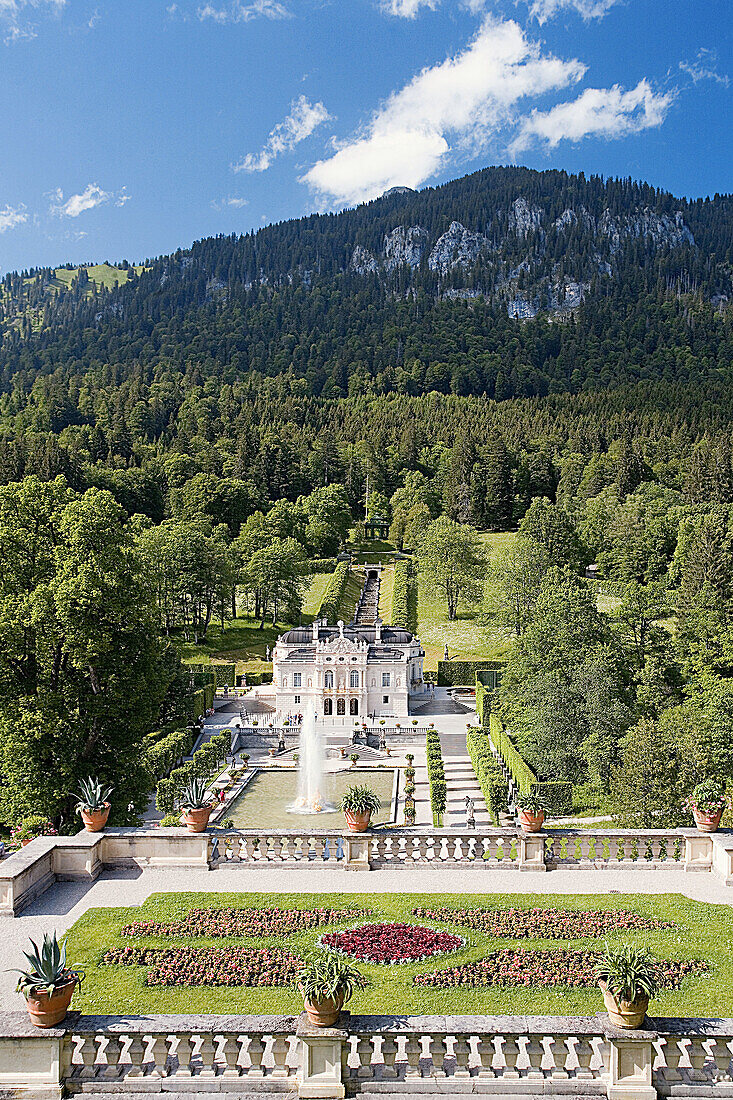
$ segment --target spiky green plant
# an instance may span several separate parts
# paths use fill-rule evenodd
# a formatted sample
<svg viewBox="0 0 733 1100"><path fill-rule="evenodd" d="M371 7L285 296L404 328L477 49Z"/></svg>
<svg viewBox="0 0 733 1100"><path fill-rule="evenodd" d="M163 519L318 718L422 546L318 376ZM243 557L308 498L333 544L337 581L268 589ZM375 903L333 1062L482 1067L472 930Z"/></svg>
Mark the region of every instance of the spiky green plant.
<svg viewBox="0 0 733 1100"><path fill-rule="evenodd" d="M368 813L372 815L378 812L381 807L381 801L377 794L365 785L355 785L349 787L343 795L341 801L341 811L362 814Z"/></svg>
<svg viewBox="0 0 733 1100"><path fill-rule="evenodd" d="M536 816L543 812L547 812L547 805L542 799L533 789L519 795L516 801L517 806L532 816Z"/></svg>
<svg viewBox="0 0 733 1100"><path fill-rule="evenodd" d="M211 800L206 795L207 785L205 780L201 778L191 778L181 793L181 805L184 809L188 809L192 810L206 808L211 805Z"/></svg>
<svg viewBox="0 0 733 1100"><path fill-rule="evenodd" d="M595 969L595 980L605 982L608 989L618 1000L633 1003L642 995L650 999L658 993L660 984L658 964L647 950L628 943L613 947L606 943L604 954Z"/></svg>
<svg viewBox="0 0 733 1100"><path fill-rule="evenodd" d="M78 799L77 810L85 809L91 812L105 809L107 803L114 787L103 787L98 778L94 777L89 777L80 781L80 790L77 794Z"/></svg>
<svg viewBox="0 0 733 1100"><path fill-rule="evenodd" d="M300 990L305 999L316 1002L343 997L344 1004L350 1000L354 992L366 988L368 983L364 975L341 956L332 951L325 953L312 952L304 958L300 969L294 979L294 983Z"/></svg>
<svg viewBox="0 0 733 1100"><path fill-rule="evenodd" d="M51 935L45 932L41 948L31 939L31 952L23 952L30 968L16 970L20 975L16 988L16 992L22 992L26 997L40 993L47 993L51 996L59 988L73 980L81 984L84 976L82 972L70 969L66 962L66 943L59 945L55 932Z"/></svg>

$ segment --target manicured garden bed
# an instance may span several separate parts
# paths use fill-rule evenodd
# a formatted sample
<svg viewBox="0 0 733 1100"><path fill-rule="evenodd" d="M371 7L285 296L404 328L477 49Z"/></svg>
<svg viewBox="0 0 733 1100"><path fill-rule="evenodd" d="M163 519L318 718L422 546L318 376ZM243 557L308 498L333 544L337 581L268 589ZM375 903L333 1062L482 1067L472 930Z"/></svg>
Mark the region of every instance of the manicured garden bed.
<svg viewBox="0 0 733 1100"><path fill-rule="evenodd" d="M91 909L69 930L69 961L86 971L87 979L72 1006L88 1013L143 1012L287 1013L300 1011L300 996L288 985L298 958L323 938L381 959L377 962L356 961L371 983L349 1006L354 1012L429 1013L591 1014L603 1010L600 994L589 979L594 956L605 944L629 941L647 946L663 964L668 980L652 1011L662 1015L729 1015L733 997L733 914L727 906L708 905L676 895L639 896L627 895L267 895L241 894L156 894L140 908ZM421 948L410 953L404 925L424 928ZM370 926L368 951L364 951L364 934L342 938L337 934Z"/></svg>

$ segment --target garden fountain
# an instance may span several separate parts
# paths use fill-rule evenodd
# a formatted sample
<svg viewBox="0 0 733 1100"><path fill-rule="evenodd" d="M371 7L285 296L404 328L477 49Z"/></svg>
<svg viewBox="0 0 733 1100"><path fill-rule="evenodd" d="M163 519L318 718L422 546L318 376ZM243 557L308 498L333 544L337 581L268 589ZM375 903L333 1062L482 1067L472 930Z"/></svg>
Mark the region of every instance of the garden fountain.
<svg viewBox="0 0 733 1100"><path fill-rule="evenodd" d="M314 709L309 707L303 719L300 734L299 761L297 799L288 808L288 812L298 814L313 814L334 812L334 807L328 804L324 796L325 749L322 732Z"/></svg>

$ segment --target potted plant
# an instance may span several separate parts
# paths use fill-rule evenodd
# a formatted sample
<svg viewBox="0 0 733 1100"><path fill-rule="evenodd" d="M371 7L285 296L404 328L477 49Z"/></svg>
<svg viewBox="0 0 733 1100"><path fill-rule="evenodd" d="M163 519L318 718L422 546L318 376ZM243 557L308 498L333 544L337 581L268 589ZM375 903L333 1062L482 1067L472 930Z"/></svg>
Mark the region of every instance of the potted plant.
<svg viewBox="0 0 733 1100"><path fill-rule="evenodd" d="M86 831L93 833L101 832L106 824L109 816L111 805L108 799L113 787L103 787L97 778L90 777L80 782L79 801L77 805L77 810L80 814Z"/></svg>
<svg viewBox="0 0 733 1100"><path fill-rule="evenodd" d="M352 767L356 766L359 759L359 754L355 753L351 753L349 757Z"/></svg>
<svg viewBox="0 0 733 1100"><path fill-rule="evenodd" d="M415 789L415 784L411 782L407 782L405 785L405 789L404 793L406 798L414 795Z"/></svg>
<svg viewBox="0 0 733 1100"><path fill-rule="evenodd" d="M724 810L730 805L730 800L726 793L724 785L719 779L709 778L696 786L686 801L685 806L692 812L697 830L702 832L711 833L717 830Z"/></svg>
<svg viewBox="0 0 733 1100"><path fill-rule="evenodd" d="M365 785L356 785L348 788L341 799L341 809L345 814L348 829L353 832L364 832L369 826L371 816L381 808L381 801L375 792Z"/></svg>
<svg viewBox="0 0 733 1100"><path fill-rule="evenodd" d="M41 815L31 815L25 818L20 826L16 826L11 829L11 839L15 842L20 842L20 846L27 846L33 840L40 836L44 836L57 835L57 831L51 822Z"/></svg>
<svg viewBox="0 0 733 1100"><path fill-rule="evenodd" d="M67 966L65 944L59 945L55 932L50 936L45 932L41 948L31 939L31 952L23 952L28 964L28 969L16 971L21 974L15 990L24 994L30 1019L35 1026L41 1028L52 1028L65 1019L75 987L83 981L83 972L73 970Z"/></svg>
<svg viewBox="0 0 733 1100"><path fill-rule="evenodd" d="M417 719L413 719L411 724L415 727L418 725L418 721Z"/></svg>
<svg viewBox="0 0 733 1100"><path fill-rule="evenodd" d="M241 757L242 765L242 770L248 770L248 762L250 758L250 754L243 753Z"/></svg>
<svg viewBox="0 0 733 1100"><path fill-rule="evenodd" d="M341 760L346 758L346 746L340 746L339 748L340 756Z"/></svg>
<svg viewBox="0 0 733 1100"><path fill-rule="evenodd" d="M595 976L603 993L604 1001L610 1022L619 1028L636 1029L640 1027L647 1012L649 1001L659 990L659 974L657 965L649 952L630 944L623 944L617 948L610 947L606 942L606 949L595 970Z"/></svg>
<svg viewBox="0 0 733 1100"><path fill-rule="evenodd" d="M314 953L306 957L301 968L295 978L295 983L303 997L305 1009L309 1023L317 1027L329 1027L335 1025L343 1007L351 998L355 991L365 989L367 982L363 975L346 960L335 952L330 951L326 953Z"/></svg>
<svg viewBox="0 0 733 1100"><path fill-rule="evenodd" d="M415 776L416 772L413 767L406 768L404 773L407 780L413 780Z"/></svg>
<svg viewBox="0 0 733 1100"><path fill-rule="evenodd" d="M519 819L522 830L529 833L539 832L545 819L546 805L534 791L530 791L519 796L517 800L517 805L519 809Z"/></svg>
<svg viewBox="0 0 733 1100"><path fill-rule="evenodd" d="M299 762L300 756L298 752L294 752L293 755L293 761L296 766L297 766L298 762Z"/></svg>
<svg viewBox="0 0 733 1100"><path fill-rule="evenodd" d="M205 831L213 808L212 802L206 795L206 782L200 778L192 778L183 790L181 797L182 816L187 828L190 833L199 833Z"/></svg>
<svg viewBox="0 0 733 1100"><path fill-rule="evenodd" d="M390 747L385 744L384 749L385 754L389 757L390 755L391 757L391 747Z"/></svg>
<svg viewBox="0 0 733 1100"><path fill-rule="evenodd" d="M409 766L411 766L414 760L414 754L410 753L407 753L405 757L406 760Z"/></svg>

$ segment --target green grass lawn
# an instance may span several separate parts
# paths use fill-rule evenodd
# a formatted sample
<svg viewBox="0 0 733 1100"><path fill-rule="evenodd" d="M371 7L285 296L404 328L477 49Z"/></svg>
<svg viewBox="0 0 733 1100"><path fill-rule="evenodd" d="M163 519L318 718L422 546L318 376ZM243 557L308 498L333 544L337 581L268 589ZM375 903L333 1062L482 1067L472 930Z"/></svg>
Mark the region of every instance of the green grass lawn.
<svg viewBox="0 0 733 1100"><path fill-rule="evenodd" d="M612 942L630 941L645 945L660 959L702 959L711 967L707 975L686 978L680 991L665 991L653 1002L653 1015L729 1016L733 996L733 913L728 906L705 904L677 895L511 895L255 894L153 894L140 908L90 909L70 929L67 941L69 963L86 971L86 980L80 993L75 994L73 1007L87 1013L295 1013L302 1007L298 993L288 988L202 987L145 987L146 967L101 966L100 959L108 948L123 946L171 947L181 945L279 947L298 955L311 947L326 928L262 938L190 939L171 937L122 937L119 930L131 920L148 919L164 921L180 918L193 908L300 908L356 906L374 911L370 919L405 920L464 935L467 945L455 953L415 963L386 966L358 963L371 982L368 989L356 995L350 1005L353 1012L426 1014L593 1014L603 1009L600 993L596 988L534 987L437 988L414 986L413 976L480 959L495 950L513 948L602 950L603 940L512 940L461 927L412 917L414 906L510 908L623 909L674 923L674 929L637 932L618 932L606 937Z"/></svg>
<svg viewBox="0 0 733 1100"><path fill-rule="evenodd" d="M381 571L380 580L379 605L379 614L384 623L391 624L392 618L392 604L394 584L394 566L389 565Z"/></svg>
<svg viewBox="0 0 733 1100"><path fill-rule="evenodd" d="M480 658L495 659L504 655L510 647L511 639L500 633L487 623L485 608L468 608L460 604L456 620L449 622L445 597L433 589L424 575L418 575L418 633L426 652L425 669L436 669L438 660L443 659L446 643L451 657L459 659L471 659ZM480 536L490 558L509 545L516 536L514 532L486 532Z"/></svg>

